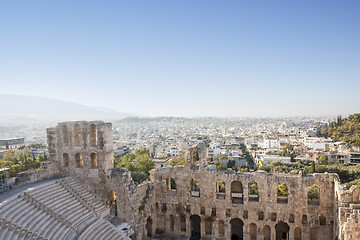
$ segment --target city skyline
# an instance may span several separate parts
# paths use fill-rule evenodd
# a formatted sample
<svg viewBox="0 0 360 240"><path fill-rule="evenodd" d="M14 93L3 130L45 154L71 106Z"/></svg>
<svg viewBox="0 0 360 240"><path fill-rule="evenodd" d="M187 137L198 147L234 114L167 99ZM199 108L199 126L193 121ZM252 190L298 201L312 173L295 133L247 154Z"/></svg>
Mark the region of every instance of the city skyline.
<svg viewBox="0 0 360 240"><path fill-rule="evenodd" d="M0 94L24 95L55 99L91 106L107 107L120 112L134 113L146 116L225 117L275 117L280 116L348 115L359 111L360 97L357 92L360 86L359 58L360 54L359 3L353 0L345 3L324 1L295 3L279 2L231 2L224 4L215 1L183 2L125 2L69 2L53 3L39 1L18 3L12 2L1 3L0 17L2 33L0 59Z"/></svg>

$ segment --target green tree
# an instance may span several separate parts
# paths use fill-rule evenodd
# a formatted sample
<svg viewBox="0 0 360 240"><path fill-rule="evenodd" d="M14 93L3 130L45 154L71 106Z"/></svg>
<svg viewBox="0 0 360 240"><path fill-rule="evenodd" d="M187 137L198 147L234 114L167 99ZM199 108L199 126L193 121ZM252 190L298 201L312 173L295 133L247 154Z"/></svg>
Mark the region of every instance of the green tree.
<svg viewBox="0 0 360 240"><path fill-rule="evenodd" d="M258 195L259 193L258 186L256 182L253 182L249 184L249 194L252 195Z"/></svg>
<svg viewBox="0 0 360 240"><path fill-rule="evenodd" d="M323 153L319 158L319 163L323 165L327 165L328 163L328 159Z"/></svg>
<svg viewBox="0 0 360 240"><path fill-rule="evenodd" d="M277 195L282 196L287 196L288 194L288 189L286 184L284 183L280 183L277 187Z"/></svg>
<svg viewBox="0 0 360 240"><path fill-rule="evenodd" d="M310 200L315 199L319 199L319 187L317 185L313 184L314 185L310 185L308 188L308 197Z"/></svg>

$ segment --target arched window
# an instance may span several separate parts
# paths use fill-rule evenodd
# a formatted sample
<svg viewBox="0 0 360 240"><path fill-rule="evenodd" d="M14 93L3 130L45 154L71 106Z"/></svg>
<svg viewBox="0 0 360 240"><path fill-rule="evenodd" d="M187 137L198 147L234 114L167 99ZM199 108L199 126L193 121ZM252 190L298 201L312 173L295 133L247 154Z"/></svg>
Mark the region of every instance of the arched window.
<svg viewBox="0 0 360 240"><path fill-rule="evenodd" d="M256 224L252 223L250 225L250 240L256 240L257 236L257 228Z"/></svg>
<svg viewBox="0 0 360 240"><path fill-rule="evenodd" d="M303 215L302 218L302 224L307 224L307 215Z"/></svg>
<svg viewBox="0 0 360 240"><path fill-rule="evenodd" d="M239 181L235 181L231 182L231 195L232 203L243 203L243 187L241 182Z"/></svg>
<svg viewBox="0 0 360 240"><path fill-rule="evenodd" d="M319 205L320 191L319 187L315 184L308 186L308 204L311 205Z"/></svg>
<svg viewBox="0 0 360 240"><path fill-rule="evenodd" d="M290 223L294 223L294 214L290 214L289 217L289 221Z"/></svg>
<svg viewBox="0 0 360 240"><path fill-rule="evenodd" d="M89 141L90 145L94 146L95 145L97 144L97 134L96 125L94 124L90 124L88 129L89 135Z"/></svg>
<svg viewBox="0 0 360 240"><path fill-rule="evenodd" d="M325 226L326 224L326 217L322 216L320 216L319 219L319 223L321 226Z"/></svg>
<svg viewBox="0 0 360 240"><path fill-rule="evenodd" d="M63 156L64 167L68 167L70 162L70 159L68 154L66 153L64 153Z"/></svg>
<svg viewBox="0 0 360 240"><path fill-rule="evenodd" d="M68 129L66 125L62 125L61 130L62 128L63 143L63 145L68 145L69 143L69 136Z"/></svg>
<svg viewBox="0 0 360 240"><path fill-rule="evenodd" d="M198 179L192 179L191 182L191 195L194 197L200 197L200 184Z"/></svg>
<svg viewBox="0 0 360 240"><path fill-rule="evenodd" d="M249 201L259 201L259 191L258 186L256 182L252 182L250 183L249 184Z"/></svg>
<svg viewBox="0 0 360 240"><path fill-rule="evenodd" d="M288 188L286 184L284 183L280 183L277 187L277 203L288 203Z"/></svg>
<svg viewBox="0 0 360 240"><path fill-rule="evenodd" d="M76 163L76 167L82 167L84 166L83 159L82 155L80 153L76 153L75 156Z"/></svg>
<svg viewBox="0 0 360 240"><path fill-rule="evenodd" d="M78 146L82 145L81 144L81 127L79 123L76 123L74 126L74 144Z"/></svg>
<svg viewBox="0 0 360 240"><path fill-rule="evenodd" d="M97 168L98 166L98 162L97 155L96 153L92 153L90 154L91 164L91 168Z"/></svg>
<svg viewBox="0 0 360 240"><path fill-rule="evenodd" d="M216 191L219 193L225 193L225 182L221 180L217 181L216 187Z"/></svg>
<svg viewBox="0 0 360 240"><path fill-rule="evenodd" d="M221 180L218 180L216 183L216 198L219 199L225 199L225 182Z"/></svg>
<svg viewBox="0 0 360 240"><path fill-rule="evenodd" d="M170 177L169 177L165 180L167 180L167 189L170 190L176 190L176 186L175 179Z"/></svg>

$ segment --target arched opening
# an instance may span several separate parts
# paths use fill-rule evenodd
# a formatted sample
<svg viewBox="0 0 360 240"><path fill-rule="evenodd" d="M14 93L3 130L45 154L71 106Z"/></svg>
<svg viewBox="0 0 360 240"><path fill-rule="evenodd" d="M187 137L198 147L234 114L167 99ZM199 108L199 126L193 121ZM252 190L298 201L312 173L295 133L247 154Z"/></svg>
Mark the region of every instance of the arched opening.
<svg viewBox="0 0 360 240"><path fill-rule="evenodd" d="M232 203L243 203L243 187L240 181L234 181L232 182L231 183L231 195Z"/></svg>
<svg viewBox="0 0 360 240"><path fill-rule="evenodd" d="M216 198L219 199L225 199L225 182L221 180L218 180L216 183Z"/></svg>
<svg viewBox="0 0 360 240"><path fill-rule="evenodd" d="M235 218L230 221L231 227L231 240L243 240L243 221L238 218Z"/></svg>
<svg viewBox="0 0 360 240"><path fill-rule="evenodd" d="M152 237L152 222L153 222L151 217L149 217L147 218L146 227L146 236L148 237Z"/></svg>
<svg viewBox="0 0 360 240"><path fill-rule="evenodd" d="M301 230L298 226L296 229L295 227L294 236L294 240L302 240L302 235Z"/></svg>
<svg viewBox="0 0 360 240"><path fill-rule="evenodd" d="M213 222L211 218L207 218L205 221L205 234L209 236L213 235L212 234L212 226Z"/></svg>
<svg viewBox="0 0 360 240"><path fill-rule="evenodd" d="M280 183L277 187L277 203L288 203L288 188L286 184L284 183Z"/></svg>
<svg viewBox="0 0 360 240"><path fill-rule="evenodd" d="M89 141L90 145L94 145L93 146L97 144L96 142L97 136L96 125L94 124L90 124L88 129L89 135Z"/></svg>
<svg viewBox="0 0 360 240"><path fill-rule="evenodd" d="M176 190L176 183L174 178L168 177L167 180L167 186L168 190Z"/></svg>
<svg viewBox="0 0 360 240"><path fill-rule="evenodd" d="M290 223L294 223L294 214L290 214L289 217L289 221Z"/></svg>
<svg viewBox="0 0 360 240"><path fill-rule="evenodd" d="M68 154L66 153L63 154L63 159L64 167L68 167L70 162L70 159Z"/></svg>
<svg viewBox="0 0 360 240"><path fill-rule="evenodd" d="M76 167L83 167L84 165L83 161L83 157L80 153L76 153L75 156L76 163Z"/></svg>
<svg viewBox="0 0 360 240"><path fill-rule="evenodd" d="M192 179L191 182L191 196L196 197L200 197L200 184L198 179Z"/></svg>
<svg viewBox="0 0 360 240"><path fill-rule="evenodd" d="M91 168L97 168L98 166L98 162L97 155L96 153L92 153L90 154L91 164Z"/></svg>
<svg viewBox="0 0 360 240"><path fill-rule="evenodd" d="M61 130L62 128L63 143L63 145L68 145L69 143L69 136L68 129L66 125L62 125Z"/></svg>
<svg viewBox="0 0 360 240"><path fill-rule="evenodd" d="M271 230L270 226L266 225L265 225L263 230L264 240L270 240L271 238Z"/></svg>
<svg viewBox="0 0 360 240"><path fill-rule="evenodd" d="M249 184L249 201L259 201L259 191L258 186L256 182L252 182L250 183Z"/></svg>
<svg viewBox="0 0 360 240"><path fill-rule="evenodd" d="M201 230L200 226L201 222L201 218L197 215L192 215L190 218L191 232L191 236L190 240L197 240L201 239Z"/></svg>
<svg viewBox="0 0 360 240"><path fill-rule="evenodd" d="M250 240L256 240L257 236L257 228L256 224L252 223L250 225Z"/></svg>
<svg viewBox="0 0 360 240"><path fill-rule="evenodd" d="M319 205L319 203L320 191L319 186L318 186L315 184L308 186L308 205Z"/></svg>
<svg viewBox="0 0 360 240"><path fill-rule="evenodd" d="M81 144L81 128L80 124L76 123L74 126L74 144L78 146L82 145Z"/></svg>
<svg viewBox="0 0 360 240"><path fill-rule="evenodd" d="M112 190L111 189L108 193L107 204L109 206L110 210L110 212L116 216L117 216L117 200L115 192Z"/></svg>
<svg viewBox="0 0 360 240"><path fill-rule="evenodd" d="M320 216L319 219L319 223L321 226L325 226L326 224L326 217L322 216Z"/></svg>
<svg viewBox="0 0 360 240"><path fill-rule="evenodd" d="M302 224L307 224L307 215L303 215L302 218Z"/></svg>
<svg viewBox="0 0 360 240"><path fill-rule="evenodd" d="M180 229L182 232L186 232L186 220L185 215L180 215Z"/></svg>
<svg viewBox="0 0 360 240"><path fill-rule="evenodd" d="M174 220L174 216L172 215L169 216L170 231L174 231L174 227L175 223Z"/></svg>
<svg viewBox="0 0 360 240"><path fill-rule="evenodd" d="M280 222L275 225L276 235L276 240L288 240L289 238L289 228L288 224L285 223L281 221L282 222Z"/></svg>
<svg viewBox="0 0 360 240"><path fill-rule="evenodd" d="M219 229L218 230L220 236L224 236L225 229L224 228L224 221L220 220L219 219L218 226Z"/></svg>
<svg viewBox="0 0 360 240"><path fill-rule="evenodd" d="M310 233L310 240L317 240L318 238L317 229L315 228L311 228Z"/></svg>

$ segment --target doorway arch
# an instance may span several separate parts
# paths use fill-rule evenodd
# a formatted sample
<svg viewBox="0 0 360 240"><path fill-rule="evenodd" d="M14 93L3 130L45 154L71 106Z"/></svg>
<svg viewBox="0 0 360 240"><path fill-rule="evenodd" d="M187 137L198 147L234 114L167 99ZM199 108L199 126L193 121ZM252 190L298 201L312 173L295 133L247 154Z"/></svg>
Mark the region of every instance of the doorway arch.
<svg viewBox="0 0 360 240"><path fill-rule="evenodd" d="M191 231L191 236L190 240L200 240L201 238L201 218L197 215L193 215L190 217Z"/></svg>
<svg viewBox="0 0 360 240"><path fill-rule="evenodd" d="M243 221L238 218L235 218L230 221L231 227L231 240L243 240L243 228L244 224Z"/></svg>
<svg viewBox="0 0 360 240"><path fill-rule="evenodd" d="M276 240L289 240L289 228L288 224L285 223L281 221L275 225L276 235Z"/></svg>

